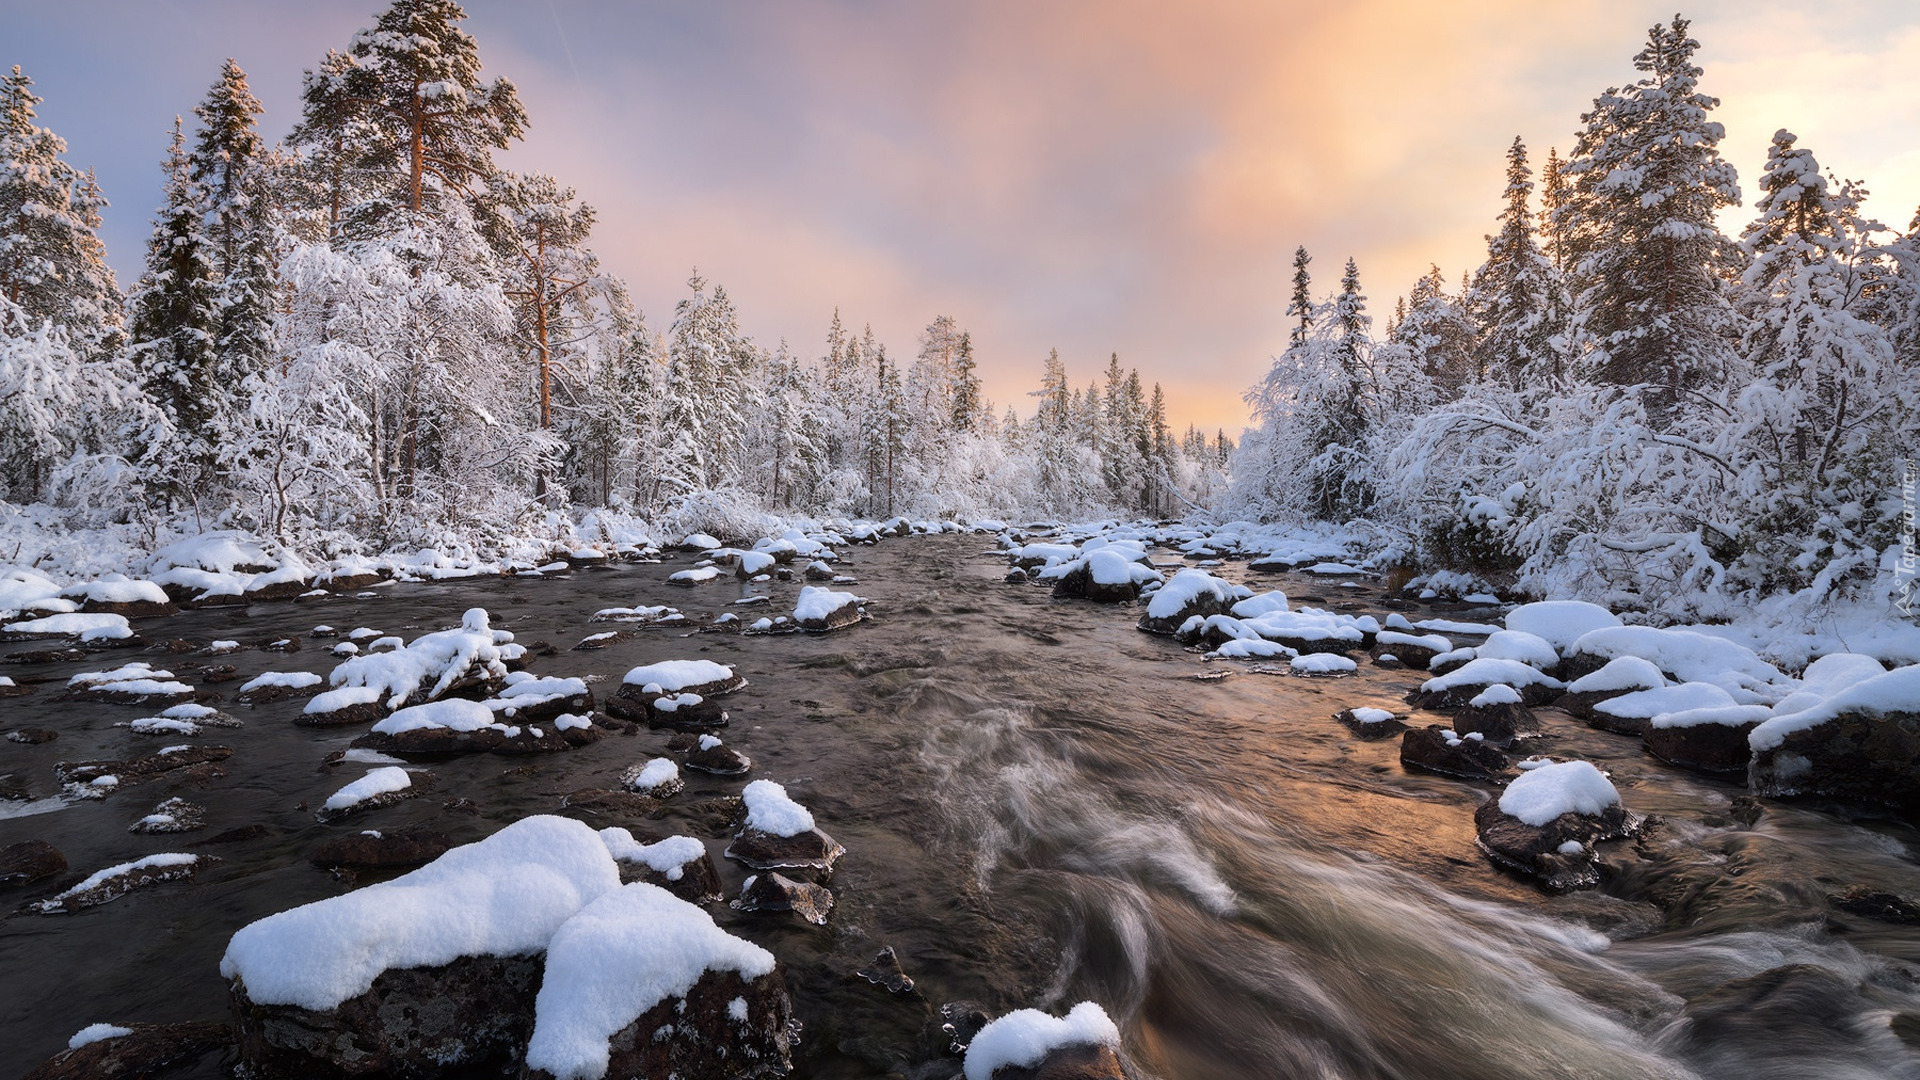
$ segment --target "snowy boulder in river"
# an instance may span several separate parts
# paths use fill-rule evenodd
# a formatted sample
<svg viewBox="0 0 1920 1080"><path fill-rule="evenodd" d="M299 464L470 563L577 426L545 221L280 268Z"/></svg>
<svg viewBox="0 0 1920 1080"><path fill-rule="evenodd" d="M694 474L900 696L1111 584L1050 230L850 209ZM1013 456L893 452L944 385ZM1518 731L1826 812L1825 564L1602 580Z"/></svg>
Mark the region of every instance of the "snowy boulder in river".
<svg viewBox="0 0 1920 1080"><path fill-rule="evenodd" d="M492 630L488 613L481 607L465 611L460 628L425 634L399 649L356 656L335 667L328 680L335 688L362 687L381 690L387 709L397 709L406 704L430 701L460 690L493 690L503 685L508 672L503 647L512 641L511 633Z"/></svg>
<svg viewBox="0 0 1920 1080"><path fill-rule="evenodd" d="M135 1023L127 1025L93 1024L74 1035L67 1048L24 1076L24 1080L114 1080L152 1076L186 1068L233 1044L232 1029L224 1023L186 1022L169 1024Z"/></svg>
<svg viewBox="0 0 1920 1080"><path fill-rule="evenodd" d="M1162 581L1162 576L1145 563L1145 553L1137 548L1109 545L1095 549L1070 562L1051 565L1036 575L1037 580L1053 582L1053 598L1084 599L1105 603L1125 603L1137 599L1146 584Z"/></svg>
<svg viewBox="0 0 1920 1080"><path fill-rule="evenodd" d="M1507 630L1528 633L1542 639L1556 652L1564 653L1581 637L1590 631L1623 625L1620 618L1603 607L1582 601L1546 601L1521 605L1508 612L1504 620Z"/></svg>
<svg viewBox="0 0 1920 1080"><path fill-rule="evenodd" d="M1863 664L1818 683L1818 663L1807 670L1809 693L1825 692L1824 700L1809 705L1803 696L1792 697L1747 736L1753 754L1748 783L1756 794L1777 797L1811 797L1892 810L1912 818L1920 815L1920 665L1910 665L1872 676Z"/></svg>
<svg viewBox="0 0 1920 1080"><path fill-rule="evenodd" d="M1794 687L1793 681L1742 645L1695 631L1637 626L1615 626L1589 631L1563 652L1564 675L1575 680L1620 657L1635 656L1652 662L1666 677L1675 681L1712 683L1729 692L1738 704L1771 704L1786 696Z"/></svg>
<svg viewBox="0 0 1920 1080"><path fill-rule="evenodd" d="M864 617L866 599L853 594L816 586L803 586L800 591L792 617L800 629L813 632L826 632L852 625Z"/></svg>
<svg viewBox="0 0 1920 1080"><path fill-rule="evenodd" d="M1185 568L1177 572L1153 594L1137 626L1141 631L1161 635L1172 635L1190 619L1226 614L1232 605L1248 596L1251 592L1196 568ZM1284 597L1280 599L1284 611Z"/></svg>
<svg viewBox="0 0 1920 1080"><path fill-rule="evenodd" d="M607 712L620 719L647 722L650 726L695 731L725 725L728 716L713 698L736 691L746 685L746 679L736 675L731 667L708 660L669 660L629 669L620 688L606 703Z"/></svg>
<svg viewBox="0 0 1920 1080"><path fill-rule="evenodd" d="M722 897L722 887L716 866L704 843L690 836L661 836L642 830L644 842L625 827L607 827L599 830L600 837L619 866L623 882L644 881L658 886L691 903L717 902Z"/></svg>
<svg viewBox="0 0 1920 1080"><path fill-rule="evenodd" d="M757 780L746 785L741 796L747 812L745 824L723 854L758 870L805 869L829 874L844 848L817 827L811 813L790 798L782 785L768 780Z"/></svg>
<svg viewBox="0 0 1920 1080"><path fill-rule="evenodd" d="M179 610L161 587L154 582L128 579L123 575L111 574L102 578L69 586L59 595L78 602L80 611L88 613L111 613L135 618L173 615Z"/></svg>
<svg viewBox="0 0 1920 1080"><path fill-rule="evenodd" d="M1525 701L1535 704L1550 702L1564 687L1563 683L1516 659L1476 658L1456 669L1427 680L1410 697L1410 702L1422 708L1447 709L1464 707L1492 686L1504 684L1517 690Z"/></svg>
<svg viewBox="0 0 1920 1080"><path fill-rule="evenodd" d="M617 867L597 834L587 825L558 817L536 816L517 821L482 841L454 848L430 864L400 877L268 916L236 932L219 967L229 981L243 1069L262 1076L361 1075L435 1076L451 1069L508 1063L519 1055L532 1031L545 951L562 926L588 904L621 887Z"/></svg>
<svg viewBox="0 0 1920 1080"><path fill-rule="evenodd" d="M768 871L750 876L743 882L741 895L728 905L739 912L790 912L815 925L824 925L834 904L834 897L830 889L816 883L794 880L776 872Z"/></svg>
<svg viewBox="0 0 1920 1080"><path fill-rule="evenodd" d="M1489 742L1503 749L1508 747L1518 738L1543 734L1544 729L1540 721L1524 702L1521 693L1504 684L1494 684L1470 700L1467 706L1453 716L1452 729L1462 736L1477 734Z"/></svg>
<svg viewBox="0 0 1920 1080"><path fill-rule="evenodd" d="M602 1077L676 1077L682 1080L750 1079L788 1075L797 1041L791 1002L772 954L719 928L708 914L652 884L632 883L603 894L560 926L549 945L525 1062L528 1080L597 1080Z"/></svg>
<svg viewBox="0 0 1920 1080"><path fill-rule="evenodd" d="M1375 643L1369 653L1377 660L1386 654L1395 657L1406 667L1421 670L1427 669L1435 657L1451 651L1454 647L1448 638L1435 634L1420 635L1394 630L1383 630L1375 636Z"/></svg>
<svg viewBox="0 0 1920 1080"><path fill-rule="evenodd" d="M1120 1080L1125 1075L1116 1053L1121 1041L1118 1028L1099 1004L1081 1001L1060 1018L1034 1009L1018 1010L995 1019L979 1030L968 1042L963 1065L964 1080Z"/></svg>
<svg viewBox="0 0 1920 1080"><path fill-rule="evenodd" d="M1640 829L1640 820L1625 810L1613 785L1593 764L1583 761L1541 764L1523 772L1496 798L1482 804L1475 816L1479 846L1497 866L1533 879L1550 893L1594 887L1600 881L1595 843L1632 836Z"/></svg>
<svg viewBox="0 0 1920 1080"><path fill-rule="evenodd" d="M1624 694L1596 703L1587 718L1589 726L1622 734L1645 736L1655 715L1734 707L1737 703L1731 694L1711 683L1687 682Z"/></svg>
<svg viewBox="0 0 1920 1080"><path fill-rule="evenodd" d="M1571 682L1564 693L1554 701L1553 706L1594 724L1594 708L1601 702L1638 691L1661 688L1667 685L1667 679L1660 669L1650 661L1635 656L1623 656L1610 661L1602 667Z"/></svg>
<svg viewBox="0 0 1920 1080"><path fill-rule="evenodd" d="M1672 765L1703 773L1744 776L1751 761L1748 734L1771 715L1772 710L1762 705L1725 705L1678 710L1653 716L1643 737L1645 749L1654 756Z"/></svg>

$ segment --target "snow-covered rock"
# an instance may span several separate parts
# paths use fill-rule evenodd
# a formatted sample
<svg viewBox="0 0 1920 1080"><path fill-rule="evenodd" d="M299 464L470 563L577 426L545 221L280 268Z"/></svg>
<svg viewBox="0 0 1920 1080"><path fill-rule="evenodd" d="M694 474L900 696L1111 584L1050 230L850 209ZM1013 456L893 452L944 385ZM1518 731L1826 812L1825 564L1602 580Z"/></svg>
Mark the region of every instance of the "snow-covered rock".
<svg viewBox="0 0 1920 1080"><path fill-rule="evenodd" d="M1507 629L1531 634L1544 640L1557 653L1566 651L1582 636L1591 631L1623 625L1620 618L1603 607L1582 601L1546 601L1521 605L1508 612L1504 620Z"/></svg>
<svg viewBox="0 0 1920 1080"><path fill-rule="evenodd" d="M811 813L790 798L782 785L768 780L756 780L746 785L741 796L747 812L744 825L725 851L724 855L761 870L786 869L809 869L828 873L845 849L817 827Z"/></svg>
<svg viewBox="0 0 1920 1080"><path fill-rule="evenodd" d="M1550 763L1526 770L1516 777L1499 797L1483 804L1474 816L1481 848L1496 865L1533 879L1550 893L1593 887L1600 880L1595 843L1631 836L1641 823L1623 807L1617 791L1603 773L1586 761Z"/></svg>
<svg viewBox="0 0 1920 1080"><path fill-rule="evenodd" d="M1861 664L1851 663L1816 673L1821 681L1809 685L1828 692L1822 701L1788 712L1777 710L1747 736L1753 754L1748 783L1757 794L1778 797L1799 796L1825 798L1856 805L1891 809L1910 816L1920 812L1920 663L1872 675Z"/></svg>
<svg viewBox="0 0 1920 1080"><path fill-rule="evenodd" d="M1153 593L1138 624L1138 629L1152 634L1171 635L1190 619L1223 614L1238 601L1250 600L1249 591L1196 568L1186 568L1178 571ZM1285 597L1280 595L1277 607L1265 603L1247 614L1257 614L1286 609Z"/></svg>
<svg viewBox="0 0 1920 1080"><path fill-rule="evenodd" d="M1704 682L1688 682L1632 692L1608 698L1593 705L1587 721L1592 726L1624 734L1645 735L1652 719L1661 714L1703 709L1715 709L1737 705L1734 697L1717 685Z"/></svg>
<svg viewBox="0 0 1920 1080"><path fill-rule="evenodd" d="M487 611L475 607L464 614L460 628L425 634L398 650L370 653L348 659L333 670L328 681L335 688L364 687L382 690L388 708L397 709L406 704L434 700L455 690L477 687L492 688L503 684L508 672L502 648L505 643L491 627Z"/></svg>
<svg viewBox="0 0 1920 1080"><path fill-rule="evenodd" d="M1727 640L1692 631L1638 626L1621 626L1596 629L1580 637L1563 655L1566 673L1576 679L1619 657L1633 656L1648 660L1674 681L1712 683L1731 693L1739 704L1773 704L1793 690L1795 682L1747 648Z"/></svg>
<svg viewBox="0 0 1920 1080"><path fill-rule="evenodd" d="M109 644L132 643L136 637L124 615L109 613L76 613L52 614L34 619L20 620L0 625L0 641L18 641L67 639L83 644Z"/></svg>
<svg viewBox="0 0 1920 1080"><path fill-rule="evenodd" d="M1476 658L1460 667L1425 681L1413 697L1413 703L1425 708L1457 708L1465 705L1492 685L1502 684L1515 688L1529 703L1544 703L1555 697L1565 684L1529 665L1513 659Z"/></svg>
<svg viewBox="0 0 1920 1080"><path fill-rule="evenodd" d="M1421 728L1407 728L1402 736L1400 759L1404 766L1464 779L1485 780L1502 780L1511 773L1511 762L1500 749L1480 735L1463 735L1439 724Z"/></svg>
<svg viewBox="0 0 1920 1080"><path fill-rule="evenodd" d="M605 893L562 924L549 943L525 1063L532 1080L599 1080L603 1077L772 1077L790 1072L794 1038L791 1005L772 953L721 930L707 913L653 885L635 882Z"/></svg>
<svg viewBox="0 0 1920 1080"><path fill-rule="evenodd" d="M863 616L866 599L848 592L838 591L822 586L802 586L792 616L793 621L803 630L814 632L825 632L840 629L858 622Z"/></svg>
<svg viewBox="0 0 1920 1080"><path fill-rule="evenodd" d="M1028 1075L1044 1076L1050 1061L1063 1070L1059 1075L1088 1080L1117 1080L1122 1074L1115 1052L1121 1044L1119 1029L1097 1003L1081 1001L1060 1018L1028 1008L1003 1015L987 1024L968 1042L963 1065L965 1080L995 1080L1011 1070L1028 1070ZM1061 1060L1070 1054L1074 1061Z"/></svg>

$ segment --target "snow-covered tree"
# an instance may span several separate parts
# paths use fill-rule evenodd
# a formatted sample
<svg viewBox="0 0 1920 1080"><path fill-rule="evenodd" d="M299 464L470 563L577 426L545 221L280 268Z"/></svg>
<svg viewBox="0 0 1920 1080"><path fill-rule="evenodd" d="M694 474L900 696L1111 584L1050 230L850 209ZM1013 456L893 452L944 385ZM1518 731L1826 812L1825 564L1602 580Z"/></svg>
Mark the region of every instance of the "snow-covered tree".
<svg viewBox="0 0 1920 1080"><path fill-rule="evenodd" d="M1422 384L1430 381L1444 398L1457 397L1463 387L1483 376L1484 355L1476 348L1476 328L1469 312L1473 296L1459 297L1448 294L1441 270L1436 265L1416 283L1388 333L1387 342L1400 347L1409 364L1423 375Z"/></svg>
<svg viewBox="0 0 1920 1080"><path fill-rule="evenodd" d="M1561 357L1553 342L1560 329L1554 323L1557 270L1535 241L1530 200L1533 185L1525 144L1517 136L1509 148L1504 208L1500 216L1501 230L1488 239L1488 258L1475 274L1465 305L1476 325L1477 339L1472 348L1478 360L1476 375L1492 375L1514 386L1555 384L1562 378Z"/></svg>
<svg viewBox="0 0 1920 1080"><path fill-rule="evenodd" d="M248 376L263 369L273 356L272 324L275 295L275 266L281 253L270 188L288 170L274 170L254 118L264 111L235 61L227 59L218 80L195 111L201 126L188 157L188 178L200 196L218 315L213 341L229 399L240 393Z"/></svg>
<svg viewBox="0 0 1920 1080"><path fill-rule="evenodd" d="M1724 384L1733 374L1732 319L1723 279L1735 266L1734 251L1714 224L1714 211L1740 201L1735 170L1718 155L1724 126L1707 118L1719 101L1698 91L1701 70L1693 60L1700 43L1688 36L1687 20L1676 17L1671 25L1655 25L1633 65L1645 76L1623 90L1611 89L1596 99L1564 170L1571 184L1557 219L1572 258L1576 311L1595 377L1618 386L1647 386L1648 402L1656 419L1668 415L1690 391L1709 383Z"/></svg>
<svg viewBox="0 0 1920 1080"><path fill-rule="evenodd" d="M220 321L214 251L205 234L200 193L190 177L180 120L176 118L166 163L165 203L160 207L148 249L145 272L130 302L129 353L144 391L166 417L168 440L144 450L158 487L175 497L199 498L214 477L230 441L232 403L238 380L221 365L217 341Z"/></svg>
<svg viewBox="0 0 1920 1080"><path fill-rule="evenodd" d="M90 172L83 173L62 159L67 147L59 136L35 123L35 108L43 100L31 92L32 81L16 66L0 82L0 297L19 308L28 326L50 321L64 330L69 346L90 360L115 353L122 343L122 301L97 233L106 201Z"/></svg>

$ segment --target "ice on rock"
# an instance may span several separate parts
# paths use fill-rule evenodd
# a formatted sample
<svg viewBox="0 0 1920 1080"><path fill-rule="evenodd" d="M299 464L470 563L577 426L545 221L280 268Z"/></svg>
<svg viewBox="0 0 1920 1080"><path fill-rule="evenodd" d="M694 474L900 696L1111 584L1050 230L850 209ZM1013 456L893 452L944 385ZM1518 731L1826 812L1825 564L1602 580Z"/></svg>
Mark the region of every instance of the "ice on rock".
<svg viewBox="0 0 1920 1080"><path fill-rule="evenodd" d="M811 813L790 798L781 784L768 780L756 780L746 785L741 796L748 812L746 827L775 836L790 837L805 833L815 828L815 821Z"/></svg>
<svg viewBox="0 0 1920 1080"><path fill-rule="evenodd" d="M1063 1017L1055 1017L1038 1010L1022 1009L997 1018L982 1028L968 1044L963 1067L966 1080L990 1080L996 1071L1005 1067L1030 1068L1037 1066L1051 1052L1059 1048L1081 1045L1095 1045L1119 1048L1120 1034L1116 1025L1097 1003L1086 1001L1076 1005Z"/></svg>
<svg viewBox="0 0 1920 1080"><path fill-rule="evenodd" d="M731 971L750 981L773 972L776 960L770 952L720 929L706 912L656 886L638 882L607 891L573 915L552 936L535 1010L535 1025L524 1060L528 1069L543 1069L561 1080L601 1080L610 1065L610 1038L648 1011L668 999L684 998L705 973Z"/></svg>
<svg viewBox="0 0 1920 1080"><path fill-rule="evenodd" d="M1617 790L1599 769L1585 760L1545 764L1524 771L1509 784L1499 799L1499 808L1503 812L1533 827L1544 826L1564 813L1598 814L1621 802Z"/></svg>
<svg viewBox="0 0 1920 1080"><path fill-rule="evenodd" d="M525 818L478 842L454 848L426 866L395 879L271 915L246 926L233 936L219 967L225 978L241 980L251 1001L324 1011L367 991L379 975L388 969L439 966L464 956L533 954L547 948L561 926L587 904L620 887L618 868L598 834L580 821L544 815Z"/></svg>

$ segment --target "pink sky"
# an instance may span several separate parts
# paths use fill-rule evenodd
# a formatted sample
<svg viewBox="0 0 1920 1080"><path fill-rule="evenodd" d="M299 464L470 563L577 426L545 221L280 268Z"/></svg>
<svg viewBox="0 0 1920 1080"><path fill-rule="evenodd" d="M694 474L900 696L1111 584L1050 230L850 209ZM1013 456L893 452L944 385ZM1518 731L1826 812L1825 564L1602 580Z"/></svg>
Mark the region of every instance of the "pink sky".
<svg viewBox="0 0 1920 1080"><path fill-rule="evenodd" d="M973 331L990 396L1023 409L1048 348L1058 347L1078 383L1093 378L1111 353L1166 388L1176 422L1239 429L1242 394L1284 341L1288 264L1296 244L1308 246L1321 289L1353 255L1380 320L1432 261L1453 280L1479 262L1499 204L1504 147L1519 134L1542 159L1549 144L1564 150L1596 92L1627 81L1647 27L1674 14L1668 2L1149 3L1142 0L979 2L473 2L467 7L488 71L516 81L534 124L507 164L555 173L601 211L595 245L660 329L693 267L732 292L755 339L817 355L834 306L852 326L870 322L895 355L912 354L920 328L943 312ZM375 3L124 2L84 4L0 3L6 64L21 63L46 99L42 119L69 140L71 161L97 166L113 207L105 234L124 282L136 274L171 116L190 111L229 54L249 72L276 138L292 124L300 72L372 19ZM1920 6L1901 0L1814 5L1727 1L1690 5L1707 91L1723 99L1724 147L1750 199L1769 136L1786 126L1834 172L1868 181L1871 213L1904 229L1920 199Z"/></svg>

